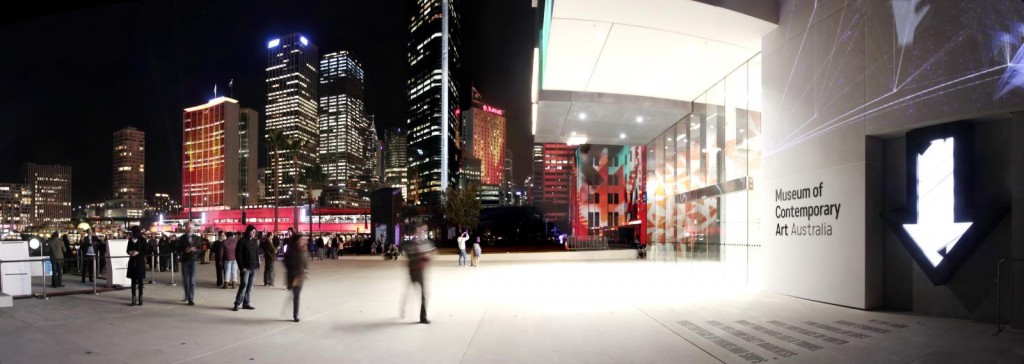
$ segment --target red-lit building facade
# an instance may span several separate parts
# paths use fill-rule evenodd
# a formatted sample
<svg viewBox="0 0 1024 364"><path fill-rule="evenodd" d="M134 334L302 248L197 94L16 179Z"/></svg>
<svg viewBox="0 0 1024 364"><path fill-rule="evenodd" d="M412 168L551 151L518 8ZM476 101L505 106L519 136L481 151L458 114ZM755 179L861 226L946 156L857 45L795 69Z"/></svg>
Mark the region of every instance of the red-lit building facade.
<svg viewBox="0 0 1024 364"><path fill-rule="evenodd" d="M370 209L318 208L314 208L312 214L307 206L294 207L293 206L278 207L278 233L283 232L294 225L293 217L298 215L298 231L305 233L321 233L362 234L369 233ZM193 212L191 217L199 227L198 231L206 232L225 231L243 232L247 225L252 225L259 231L274 231L274 207L259 206L240 209L200 211ZM188 212L165 217L154 225L153 231L170 232L178 231L189 218Z"/></svg>
<svg viewBox="0 0 1024 364"><path fill-rule="evenodd" d="M506 154L506 124L505 111L484 103L479 93L474 87L473 92L472 108L463 113L464 121L464 134L466 138L464 145L464 152L466 156L470 156L480 160L480 174L481 184L485 186L501 186Z"/></svg>
<svg viewBox="0 0 1024 364"><path fill-rule="evenodd" d="M554 225L548 227L549 231L557 226L560 233L572 234L572 227L570 221L570 202L575 200L574 184L576 165L575 160L577 147L564 144L535 144L533 150L533 191L531 191L534 206L542 212L544 221Z"/></svg>
<svg viewBox="0 0 1024 364"><path fill-rule="evenodd" d="M224 97L218 97L203 105L187 108L183 111L182 204L186 210L200 211L211 210L224 210L239 207L239 151L240 147L239 132L239 101Z"/></svg>

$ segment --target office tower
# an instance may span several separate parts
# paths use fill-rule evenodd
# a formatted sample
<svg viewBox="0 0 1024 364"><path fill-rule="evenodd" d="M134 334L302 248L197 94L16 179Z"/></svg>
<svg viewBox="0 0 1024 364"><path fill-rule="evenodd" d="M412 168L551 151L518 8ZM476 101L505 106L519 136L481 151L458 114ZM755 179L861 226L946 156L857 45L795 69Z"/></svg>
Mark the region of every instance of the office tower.
<svg viewBox="0 0 1024 364"><path fill-rule="evenodd" d="M184 109L183 116L182 200L185 208L198 211L225 208L235 208L239 207L240 149L239 115L240 109L237 101L226 97L220 97L210 101L206 104Z"/></svg>
<svg viewBox="0 0 1024 364"><path fill-rule="evenodd" d="M113 135L113 166L112 171L113 193L113 199L124 205L124 208L141 210L145 205L144 189L145 181L145 133L132 127L128 127L117 131Z"/></svg>
<svg viewBox="0 0 1024 364"><path fill-rule="evenodd" d="M298 150L270 150L269 164L278 164L275 175L270 177L279 183L281 200L290 202L305 195L305 186L294 181L304 168L311 166L317 162L318 124L317 112L318 72L318 48L303 35L295 33L268 41L266 127L267 132L280 131L289 139L297 139L301 144ZM267 196L274 196L274 184L270 182ZM269 168L271 173L275 173L274 168ZM293 192L299 196L292 196Z"/></svg>
<svg viewBox="0 0 1024 364"><path fill-rule="evenodd" d="M241 108L239 112L239 160L238 164L239 168L238 180L239 202L240 206L255 204L259 201L259 180L261 176L258 169L259 133L259 113L251 108Z"/></svg>
<svg viewBox="0 0 1024 364"><path fill-rule="evenodd" d="M151 202L151 209L156 213L160 213L167 214L173 212L172 205L172 201L169 195L164 193L154 193Z"/></svg>
<svg viewBox="0 0 1024 364"><path fill-rule="evenodd" d="M408 180L407 175L408 171L407 164L408 163L407 154L408 148L406 132L400 128L388 130L385 134L383 149L383 158L384 169L383 184L388 187L401 188L403 198L408 198Z"/></svg>
<svg viewBox="0 0 1024 364"><path fill-rule="evenodd" d="M479 188L481 185L481 159L470 156L465 156L463 159L463 164L460 173L460 180L459 182L460 188L465 188L472 184L476 184Z"/></svg>
<svg viewBox="0 0 1024 364"><path fill-rule="evenodd" d="M500 189L502 201L500 202L505 206L509 206L514 204L514 193L516 186L513 180L513 156L511 150L505 150L504 169L502 175L501 187Z"/></svg>
<svg viewBox="0 0 1024 364"><path fill-rule="evenodd" d="M377 171L378 160L381 154L381 142L378 136L374 119L372 115L368 116L369 121L369 125L364 134L365 147L364 152L365 160L364 173L367 177L371 185L375 184L379 181L380 177ZM368 196L370 191L366 191Z"/></svg>
<svg viewBox="0 0 1024 364"><path fill-rule="evenodd" d="M64 165L42 165L28 162L23 169L26 184L31 195L31 204L29 218L31 225L50 225L64 223L70 223L71 219L72 183L72 167Z"/></svg>
<svg viewBox="0 0 1024 364"><path fill-rule="evenodd" d="M321 165L327 177L326 191L328 191L327 204L333 206L355 207L362 204L356 191L360 184L360 178L365 172L367 143L366 136L370 123L365 111L364 100L364 70L348 51L339 51L326 54L321 57L319 65L320 74L319 85L319 129L320 137L319 156Z"/></svg>
<svg viewBox="0 0 1024 364"><path fill-rule="evenodd" d="M563 144L548 143L548 144L534 144L534 173L532 182L534 186L534 191L532 197L534 205L542 212L544 221L556 224L565 232L570 232L570 204L573 199L574 190L571 185L574 178L575 156L576 147Z"/></svg>
<svg viewBox="0 0 1024 364"><path fill-rule="evenodd" d="M21 231L29 222L30 207L32 202L29 188L26 184L12 183L0 183L0 239L6 238L9 234Z"/></svg>
<svg viewBox="0 0 1024 364"><path fill-rule="evenodd" d="M464 155L474 157L480 160L481 183L485 185L498 186L502 184L506 149L506 121L503 110L484 103L479 92L473 87L472 92L472 107L463 112L463 130L465 141L463 151Z"/></svg>
<svg viewBox="0 0 1024 364"><path fill-rule="evenodd" d="M457 118L456 112L460 105L460 65L459 16L453 0L418 0L410 24L411 40L408 47L411 72L408 84L409 110L406 128L408 133L408 199L411 203L434 206L440 201L441 194L448 186L456 183L461 154L460 122Z"/></svg>

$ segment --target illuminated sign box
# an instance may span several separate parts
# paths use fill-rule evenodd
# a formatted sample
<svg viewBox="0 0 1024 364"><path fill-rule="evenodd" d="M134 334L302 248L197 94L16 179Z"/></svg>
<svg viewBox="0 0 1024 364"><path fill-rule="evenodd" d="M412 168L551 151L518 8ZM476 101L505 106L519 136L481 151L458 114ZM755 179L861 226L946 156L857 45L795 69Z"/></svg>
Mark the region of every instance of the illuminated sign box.
<svg viewBox="0 0 1024 364"><path fill-rule="evenodd" d="M497 115L502 116L504 115L504 110L500 109L487 105L483 105L483 110Z"/></svg>

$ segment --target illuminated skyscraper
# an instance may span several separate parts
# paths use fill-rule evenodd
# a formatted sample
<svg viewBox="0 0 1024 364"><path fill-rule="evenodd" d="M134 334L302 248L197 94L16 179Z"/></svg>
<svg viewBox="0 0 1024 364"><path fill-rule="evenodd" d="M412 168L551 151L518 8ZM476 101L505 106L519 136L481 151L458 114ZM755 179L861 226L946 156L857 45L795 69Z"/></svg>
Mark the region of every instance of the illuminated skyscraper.
<svg viewBox="0 0 1024 364"><path fill-rule="evenodd" d="M503 173L506 154L506 121L503 110L484 103L479 93L473 87L472 92L472 107L463 113L465 144L463 150L464 155L480 159L480 181L483 185L498 186L503 183Z"/></svg>
<svg viewBox="0 0 1024 364"><path fill-rule="evenodd" d="M7 235L13 232L19 232L24 227L29 224L32 202L30 190L26 184L14 183L0 183L0 239L7 238Z"/></svg>
<svg viewBox="0 0 1024 364"><path fill-rule="evenodd" d="M26 163L24 170L25 181L31 195L31 209L29 214L31 225L42 225L66 223L71 223L72 183L72 167L64 165L42 165L31 163Z"/></svg>
<svg viewBox="0 0 1024 364"><path fill-rule="evenodd" d="M296 151L270 151L269 164L280 163L276 176L270 177L278 179L281 199L285 201L292 201L293 181L303 169L317 163L318 123L317 113L318 71L318 48L304 36L294 33L268 41L267 90L267 103L266 107L267 131L281 130L289 139L299 139L303 145ZM300 198L305 195L305 185L298 184L297 192ZM274 184L268 184L269 190L266 196L274 196Z"/></svg>
<svg viewBox="0 0 1024 364"><path fill-rule="evenodd" d="M239 178L238 182L239 194L239 204L242 206L254 204L258 203L259 197L259 182L258 157L256 153L259 151L259 115L257 111L249 108L241 108L239 116Z"/></svg>
<svg viewBox="0 0 1024 364"><path fill-rule="evenodd" d="M224 97L218 97L203 105L184 109L183 116L182 200L185 208L199 211L215 209L239 207L240 147L239 117L240 111L238 101Z"/></svg>
<svg viewBox="0 0 1024 364"><path fill-rule="evenodd" d="M408 146L406 133L401 129L391 129L385 132L383 147L383 158L384 169L383 184L388 187L398 188L402 189L403 197L407 197L407 191L408 177L407 179L408 167L407 150Z"/></svg>
<svg viewBox="0 0 1024 364"><path fill-rule="evenodd" d="M547 143L549 144L535 144L533 150L533 191L532 196L533 204L543 213L544 221L554 223L564 230L570 228L570 203L574 198L574 193L571 183L575 176L574 169L576 162L575 152L577 147L564 144Z"/></svg>
<svg viewBox="0 0 1024 364"><path fill-rule="evenodd" d="M359 177L366 173L365 168L367 161L367 131L370 123L366 114L364 104L364 72L359 63L346 51L327 53L320 58L319 102L320 162L327 177L327 189L331 192L327 204L348 207L358 207L363 205L356 191L359 185Z"/></svg>
<svg viewBox="0 0 1024 364"><path fill-rule="evenodd" d="M510 149L505 151L504 168L502 172L502 179L500 191L501 191L502 205L509 206L514 204L514 195L516 186L513 180L513 156Z"/></svg>
<svg viewBox="0 0 1024 364"><path fill-rule="evenodd" d="M144 191L145 179L145 133L132 127L116 131L113 135L113 198L129 209L137 209L141 216L141 211L145 206L145 195Z"/></svg>
<svg viewBox="0 0 1024 364"><path fill-rule="evenodd" d="M454 0L415 0L414 4L415 12L411 18L410 28L411 38L408 56L412 68L408 84L409 110L407 122L408 142L408 168L409 186L407 198L413 204L436 205L440 200L441 192L456 183L461 154L461 128L456 113L460 105L460 94L459 72L460 66L459 17Z"/></svg>

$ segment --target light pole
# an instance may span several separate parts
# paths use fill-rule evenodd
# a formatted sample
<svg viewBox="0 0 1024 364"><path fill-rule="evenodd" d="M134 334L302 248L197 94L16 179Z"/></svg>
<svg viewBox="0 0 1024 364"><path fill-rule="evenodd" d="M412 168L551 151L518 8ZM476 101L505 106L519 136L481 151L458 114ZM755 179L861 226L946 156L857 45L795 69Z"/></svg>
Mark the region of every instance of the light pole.
<svg viewBox="0 0 1024 364"><path fill-rule="evenodd" d="M323 190L319 188L310 188L310 195L311 198L310 203L310 219L309 223L310 229L310 236L312 239L313 233L313 216L316 216L315 211L314 202L318 207L318 200Z"/></svg>

